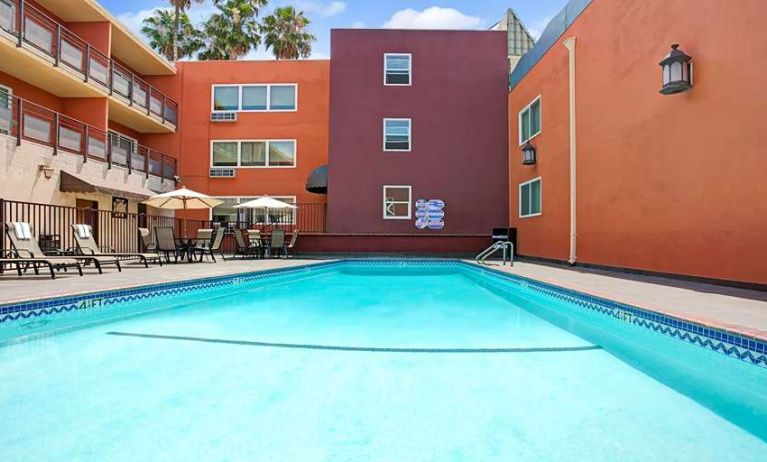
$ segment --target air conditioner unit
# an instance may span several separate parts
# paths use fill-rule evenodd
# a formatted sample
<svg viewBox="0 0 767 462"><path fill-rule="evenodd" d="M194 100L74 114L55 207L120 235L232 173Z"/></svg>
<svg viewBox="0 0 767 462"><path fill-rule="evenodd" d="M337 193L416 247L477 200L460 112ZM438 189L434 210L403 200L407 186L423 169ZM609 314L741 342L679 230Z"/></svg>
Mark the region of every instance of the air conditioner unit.
<svg viewBox="0 0 767 462"><path fill-rule="evenodd" d="M233 168L213 168L209 170L209 178L234 178L236 175L236 170Z"/></svg>
<svg viewBox="0 0 767 462"><path fill-rule="evenodd" d="M227 112L215 112L211 113L210 118L211 122L233 122L237 121L237 112L231 111Z"/></svg>

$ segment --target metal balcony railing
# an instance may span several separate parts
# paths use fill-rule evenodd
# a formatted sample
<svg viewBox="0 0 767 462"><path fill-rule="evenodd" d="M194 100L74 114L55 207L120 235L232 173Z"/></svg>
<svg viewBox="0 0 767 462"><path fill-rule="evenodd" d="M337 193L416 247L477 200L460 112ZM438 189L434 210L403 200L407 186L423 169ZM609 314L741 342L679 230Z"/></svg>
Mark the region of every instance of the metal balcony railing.
<svg viewBox="0 0 767 462"><path fill-rule="evenodd" d="M65 68L77 74L86 82L100 87L119 97L130 106L139 108L149 116L174 127L178 126L178 104L126 68L96 49L86 41L29 3L25 0L0 0L0 29L14 38L18 47L25 47L35 51L51 61L53 66Z"/></svg>
<svg viewBox="0 0 767 462"><path fill-rule="evenodd" d="M25 140L52 147L56 156L60 150L82 156L84 162L91 160L106 162L108 166L117 165L147 175L153 175L166 179L173 180L177 173L177 163L176 159L141 145L132 140L111 132L107 132L65 115L18 97L0 93L0 132L16 137L18 146Z"/></svg>

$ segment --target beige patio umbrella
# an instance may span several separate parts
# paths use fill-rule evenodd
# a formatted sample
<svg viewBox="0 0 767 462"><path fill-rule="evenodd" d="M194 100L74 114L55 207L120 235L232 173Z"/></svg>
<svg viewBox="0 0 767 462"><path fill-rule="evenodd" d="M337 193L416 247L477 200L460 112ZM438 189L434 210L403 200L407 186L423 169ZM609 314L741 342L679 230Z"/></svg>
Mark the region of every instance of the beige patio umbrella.
<svg viewBox="0 0 767 462"><path fill-rule="evenodd" d="M283 202L268 196L264 196L256 199L239 204L234 207L239 208L251 208L274 209L297 209L298 207L294 205Z"/></svg>
<svg viewBox="0 0 767 462"><path fill-rule="evenodd" d="M177 210L213 208L223 203L224 201L210 197L210 196L182 187L182 188L153 196L143 202L146 205L161 209L170 209Z"/></svg>

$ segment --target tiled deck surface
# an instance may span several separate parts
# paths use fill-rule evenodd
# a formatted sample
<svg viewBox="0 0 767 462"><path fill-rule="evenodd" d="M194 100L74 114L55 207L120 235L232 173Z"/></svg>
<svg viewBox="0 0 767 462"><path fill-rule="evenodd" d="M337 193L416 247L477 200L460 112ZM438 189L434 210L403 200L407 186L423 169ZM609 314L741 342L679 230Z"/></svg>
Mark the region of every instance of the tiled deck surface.
<svg viewBox="0 0 767 462"><path fill-rule="evenodd" d="M708 325L767 339L767 293L664 278L634 275L581 268L568 268L525 262L516 262L513 267L492 265L492 268L651 310L668 314ZM87 269L84 278L72 273L63 273L54 280L42 274L38 276L27 275L19 279L13 271L0 276L0 303L45 298L104 290L133 287L150 284L318 263L327 260L276 259L272 260L230 260L225 262L151 266L147 269L134 264L125 265L123 272L119 273L113 268L106 269L104 275L97 275L93 269Z"/></svg>
<svg viewBox="0 0 767 462"><path fill-rule="evenodd" d="M700 323L742 333L767 340L767 292L725 287L709 284L684 281L660 277L638 275L577 267L571 268L517 261L512 267L492 263L491 268L545 282L578 291Z"/></svg>
<svg viewBox="0 0 767 462"><path fill-rule="evenodd" d="M0 304L18 301L46 298L105 290L118 289L198 278L209 277L319 263L325 260L284 259L248 260L228 260L223 263L219 258L217 263L209 262L198 263L168 264L161 267L152 264L148 269L136 264L123 264L123 272L119 272L113 267L104 268L104 274L99 275L93 268L85 268L83 277L78 276L76 272L71 270L67 273L58 272L56 279L51 279L47 271L41 271L40 277L29 273L20 278L14 271L9 271L0 277Z"/></svg>

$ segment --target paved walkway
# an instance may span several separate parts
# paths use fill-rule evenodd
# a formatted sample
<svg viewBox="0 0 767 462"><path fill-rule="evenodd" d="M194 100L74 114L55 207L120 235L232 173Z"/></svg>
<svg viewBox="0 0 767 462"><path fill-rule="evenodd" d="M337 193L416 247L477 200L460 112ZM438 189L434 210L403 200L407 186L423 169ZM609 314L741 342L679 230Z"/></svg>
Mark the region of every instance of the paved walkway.
<svg viewBox="0 0 767 462"><path fill-rule="evenodd" d="M144 285L200 278L319 263L324 260L282 259L250 260L228 260L224 262L219 259L217 263L209 262L197 263L167 264L163 266L151 265L148 269L141 265L131 263L123 264L123 271L119 272L113 267L104 268L104 274L99 275L94 268L85 268L83 277L78 276L76 272L71 270L67 273L58 272L56 279L51 279L47 273L43 272L38 276L26 274L20 279L14 271L10 271L0 276L0 304L33 299L38 299L106 290L119 289Z"/></svg>
<svg viewBox="0 0 767 462"><path fill-rule="evenodd" d="M617 301L643 308L683 318L713 327L722 328L767 340L767 292L725 287L709 284L684 281L660 277L646 276L577 267L572 268L528 262L515 262L513 267L492 264L492 268Z"/></svg>
<svg viewBox="0 0 767 462"><path fill-rule="evenodd" d="M513 267L492 265L492 268L528 277L564 287L712 326L742 333L767 340L767 293L657 277L644 276L581 268L571 268L517 261ZM106 269L103 275L94 274L94 269L87 269L84 277L63 273L55 281L46 276L26 275L20 279L12 271L0 276L0 303L52 297L189 279L319 263L327 260L275 259L271 260L231 260L224 262L152 266L148 269L134 264L126 264L121 274L113 268Z"/></svg>

